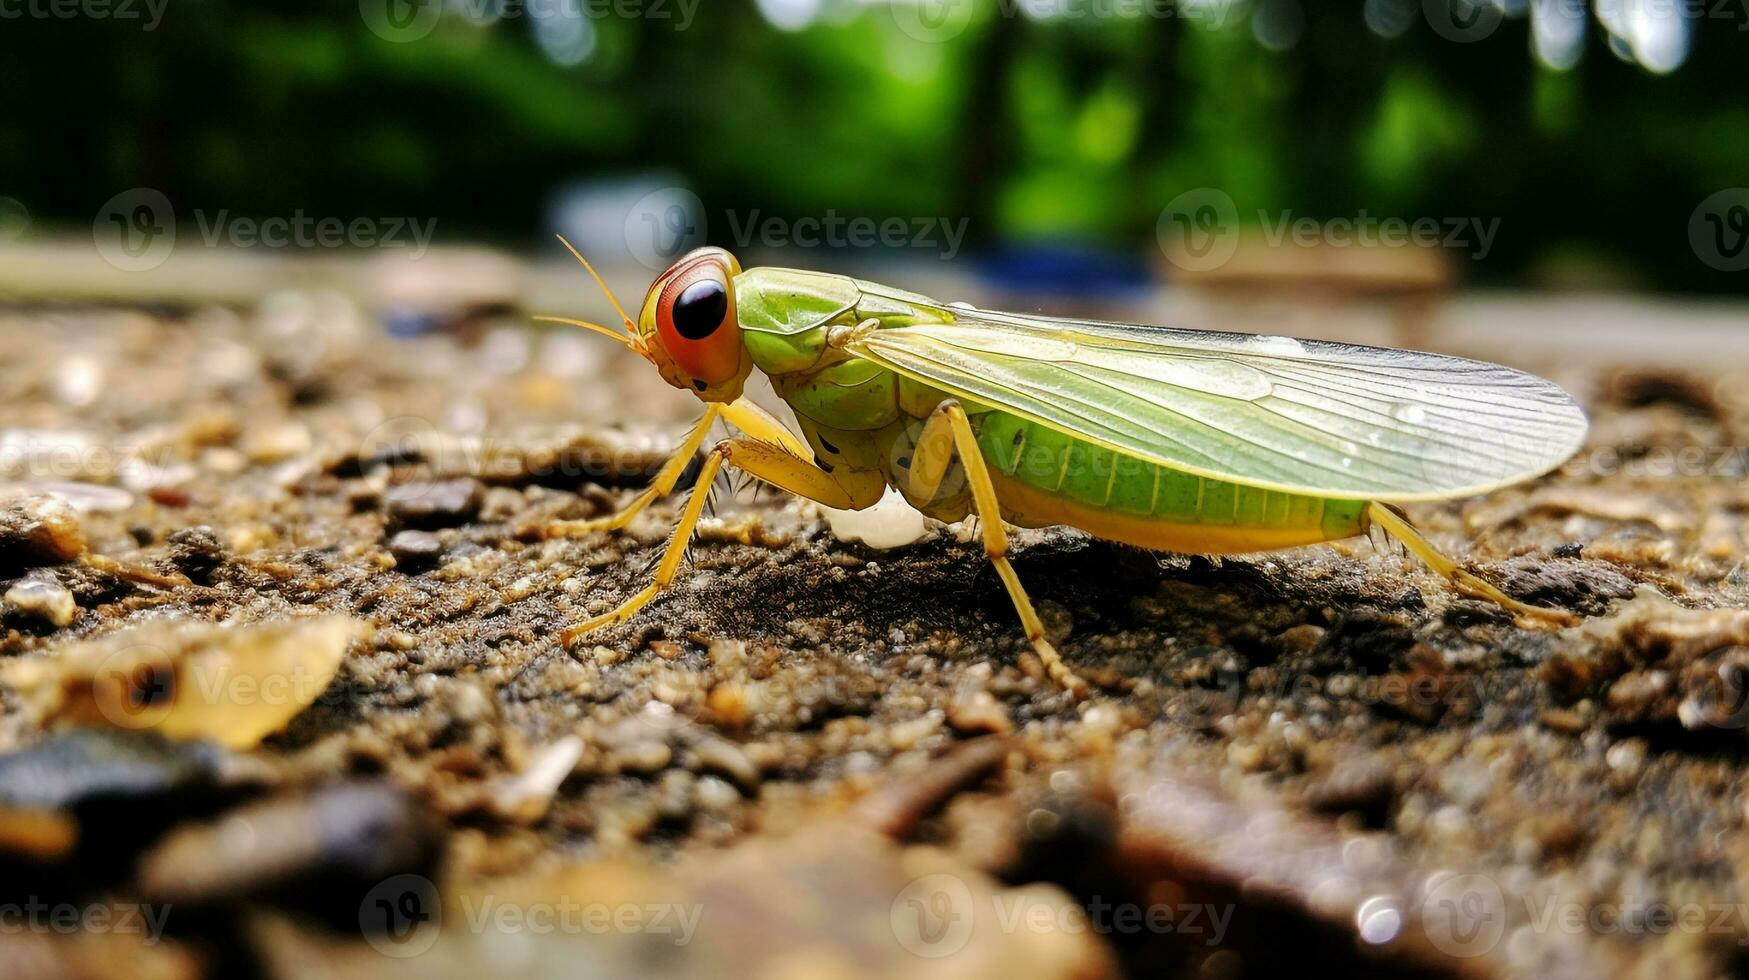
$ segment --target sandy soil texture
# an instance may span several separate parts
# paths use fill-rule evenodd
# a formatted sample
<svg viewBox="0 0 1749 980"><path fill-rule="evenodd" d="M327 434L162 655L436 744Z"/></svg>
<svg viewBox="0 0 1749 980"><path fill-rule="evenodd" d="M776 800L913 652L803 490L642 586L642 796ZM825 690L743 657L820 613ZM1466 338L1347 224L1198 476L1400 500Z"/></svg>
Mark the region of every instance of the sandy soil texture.
<svg viewBox="0 0 1749 980"><path fill-rule="evenodd" d="M577 974L1267 976L1311 962L1411 975L1718 975L1749 965L1744 728L1749 718L1749 580L1744 569L1749 375L1532 364L1580 393L1595 423L1587 450L1560 473L1483 498L1408 509L1432 538L1519 597L1584 616L1572 629L1523 629L1495 607L1462 597L1380 539L1220 561L1140 553L1063 529L1018 534L1015 562L1064 654L1099 692L1076 704L1042 676L996 578L960 528L892 552L835 540L810 504L723 492L677 586L635 619L567 654L555 634L643 585L683 498L662 502L620 534L541 541L545 521L608 514L645 482L685 423L690 400L593 338L488 321L460 337L385 338L343 299L281 294L250 314L33 308L0 313L0 482L7 484L0 547L0 928L0 958L31 974L108 976Z"/></svg>

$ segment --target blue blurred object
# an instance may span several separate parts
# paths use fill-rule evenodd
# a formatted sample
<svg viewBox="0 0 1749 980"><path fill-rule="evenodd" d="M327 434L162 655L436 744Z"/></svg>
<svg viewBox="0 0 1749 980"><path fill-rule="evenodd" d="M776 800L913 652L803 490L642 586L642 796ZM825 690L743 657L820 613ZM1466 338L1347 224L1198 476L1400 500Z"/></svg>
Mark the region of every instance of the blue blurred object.
<svg viewBox="0 0 1749 980"><path fill-rule="evenodd" d="M988 253L976 261L977 270L993 289L1018 294L1046 294L1062 298L1117 300L1133 298L1150 290L1152 284L1150 268L1142 256L1083 245L1055 243L1011 247Z"/></svg>
<svg viewBox="0 0 1749 980"><path fill-rule="evenodd" d="M385 309L381 315L384 328L389 335L402 338L413 337L442 330L445 324L445 316L440 313L401 307Z"/></svg>

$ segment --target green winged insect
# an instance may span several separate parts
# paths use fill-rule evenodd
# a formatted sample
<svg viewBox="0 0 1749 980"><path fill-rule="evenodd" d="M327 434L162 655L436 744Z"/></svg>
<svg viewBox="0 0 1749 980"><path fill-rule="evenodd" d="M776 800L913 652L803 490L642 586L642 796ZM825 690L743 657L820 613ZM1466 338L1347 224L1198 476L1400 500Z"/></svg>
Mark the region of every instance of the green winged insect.
<svg viewBox="0 0 1749 980"><path fill-rule="evenodd" d="M1448 356L1332 343L1027 315L972 308L841 275L773 268L743 269L728 251L705 247L682 258L654 281L635 320L610 296L625 330L553 317L612 337L648 359L672 386L692 392L705 404L704 414L647 490L611 518L553 523L549 537L616 529L674 487L719 418L744 434L711 447L697 478L706 487L724 465L832 508L870 508L891 486L925 514L948 522L976 514L984 543L1036 652L1055 680L1078 695L1086 688L1052 646L1008 559L1006 526L1070 525L1106 539L1157 550L1209 554L1266 551L1362 535L1376 524L1458 588L1526 617L1565 617L1515 600L1435 550L1389 503L1471 496L1539 475L1561 464L1580 447L1588 422L1571 397L1550 382L1511 368ZM631 617L674 579L707 495L692 494L650 584L611 611L565 630L565 642ZM758 368L797 416L801 438L742 396L744 381Z"/></svg>

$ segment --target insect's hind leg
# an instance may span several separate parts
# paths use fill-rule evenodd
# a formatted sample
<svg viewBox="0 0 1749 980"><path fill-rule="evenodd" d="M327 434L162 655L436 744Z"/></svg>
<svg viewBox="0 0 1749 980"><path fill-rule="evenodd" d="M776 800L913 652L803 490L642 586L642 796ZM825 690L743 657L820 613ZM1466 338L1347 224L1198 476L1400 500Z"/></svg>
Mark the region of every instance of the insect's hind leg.
<svg viewBox="0 0 1749 980"><path fill-rule="evenodd" d="M1517 616L1569 625L1577 621L1576 617L1564 611L1532 606L1508 596L1501 590L1465 569L1439 551L1419 533L1407 519L1387 505L1377 502L1368 502L1367 516L1371 524L1377 525L1425 564L1452 583L1458 590L1472 596L1492 601Z"/></svg>
<svg viewBox="0 0 1749 980"><path fill-rule="evenodd" d="M925 498L932 496L945 474L949 459L956 451L964 468L971 491L987 557L995 567L1022 622L1026 635L1052 679L1078 699L1087 696L1090 687L1068 666L1046 638L1044 627L1008 558L1008 541L995 490L964 407L950 399L940 404L927 420L914 448L911 490Z"/></svg>
<svg viewBox="0 0 1749 980"><path fill-rule="evenodd" d="M878 501L883 486L868 485L874 489L872 499L865 486L845 487L834 475L776 445L751 439L738 439L719 442L708 455L650 584L644 587L612 611L565 629L560 638L567 647L591 631L627 621L672 582L684 557L687 544L701 519L711 484L723 465L730 465L779 488L838 509L863 509Z"/></svg>
<svg viewBox="0 0 1749 980"><path fill-rule="evenodd" d="M621 510L607 517L584 520L556 520L539 527L539 536L547 538L582 537L595 533L623 529L653 502L672 492L722 411L722 405L712 404L652 480L650 485Z"/></svg>

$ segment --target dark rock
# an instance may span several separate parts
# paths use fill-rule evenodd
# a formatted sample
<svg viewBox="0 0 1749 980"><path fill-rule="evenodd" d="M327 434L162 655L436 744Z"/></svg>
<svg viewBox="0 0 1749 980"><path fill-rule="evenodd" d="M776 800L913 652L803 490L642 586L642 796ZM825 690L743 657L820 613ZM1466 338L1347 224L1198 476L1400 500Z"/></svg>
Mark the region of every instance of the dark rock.
<svg viewBox="0 0 1749 980"><path fill-rule="evenodd" d="M173 794L213 780L224 753L213 747L199 743L172 743L144 736L80 730L49 738L14 753L0 756L0 805L21 808L72 810Z"/></svg>
<svg viewBox="0 0 1749 980"><path fill-rule="evenodd" d="M1611 600L1630 598L1634 592L1634 582L1611 565L1598 561L1525 555L1492 566L1499 573L1501 587L1509 594L1531 604L1570 609L1585 615L1594 615L1604 611Z"/></svg>
<svg viewBox="0 0 1749 980"><path fill-rule="evenodd" d="M388 549L403 570L412 570L429 566L436 563L444 553L445 547L441 540L431 532L419 530L404 530L395 534L388 544Z"/></svg>
<svg viewBox="0 0 1749 980"><path fill-rule="evenodd" d="M1330 774L1308 788L1305 799L1310 809L1331 813L1353 812L1360 814L1370 827L1378 828L1386 825L1390 808L1396 796L1395 770L1388 762L1374 758L1359 758L1339 762Z"/></svg>
<svg viewBox="0 0 1749 980"><path fill-rule="evenodd" d="M223 750L205 743L174 743L143 735L82 730L50 738L0 758L0 809L15 814L57 814L70 818L77 831L72 848L52 862L31 861L19 864L0 854L0 900L38 892L70 900L109 887L131 875L137 854L176 821L208 815L254 791L258 787L225 771L231 757Z"/></svg>
<svg viewBox="0 0 1749 980"><path fill-rule="evenodd" d="M440 853L441 830L430 813L409 795L384 783L342 783L305 795L283 796L257 801L227 812L211 823L188 823L171 832L140 860L139 888L147 900L177 907L216 908L247 900L259 900L308 914L338 930L358 930L361 908L378 885L402 875L432 876Z"/></svg>
<svg viewBox="0 0 1749 980"><path fill-rule="evenodd" d="M167 539L170 561L193 581L200 582L209 581L213 572L227 560L226 550L211 527L203 525L175 531Z"/></svg>
<svg viewBox="0 0 1749 980"><path fill-rule="evenodd" d="M384 492L382 502L392 524L397 527L430 529L456 526L467 522L477 515L483 495L483 486L471 477L439 481L408 483L391 487Z"/></svg>

